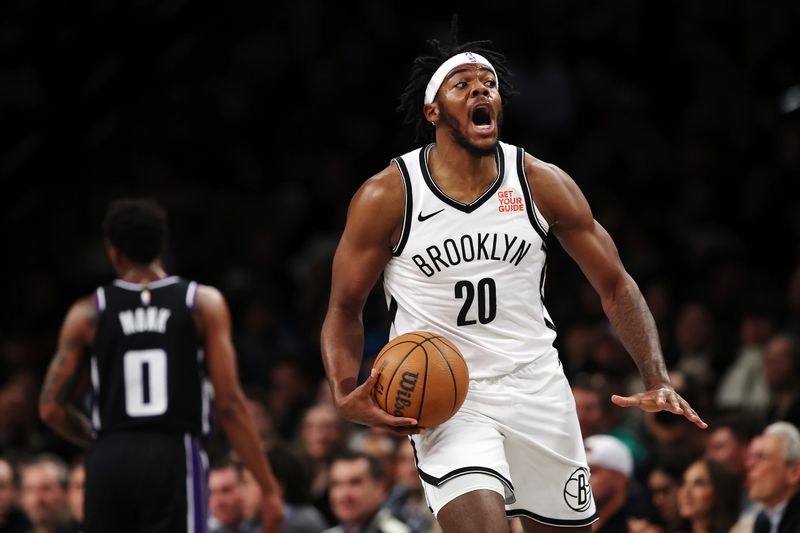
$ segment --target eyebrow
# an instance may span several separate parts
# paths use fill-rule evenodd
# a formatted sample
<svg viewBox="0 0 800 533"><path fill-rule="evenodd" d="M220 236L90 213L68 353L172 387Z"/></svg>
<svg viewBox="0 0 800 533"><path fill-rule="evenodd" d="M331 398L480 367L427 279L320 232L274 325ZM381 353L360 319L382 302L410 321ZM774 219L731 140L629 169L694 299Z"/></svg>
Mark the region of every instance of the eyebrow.
<svg viewBox="0 0 800 533"><path fill-rule="evenodd" d="M446 77L444 81L449 81L453 77L460 73L465 72L470 70L470 68L466 66L462 66L454 70ZM478 71L484 70L489 72L494 75L494 71L487 66L483 65L478 65Z"/></svg>

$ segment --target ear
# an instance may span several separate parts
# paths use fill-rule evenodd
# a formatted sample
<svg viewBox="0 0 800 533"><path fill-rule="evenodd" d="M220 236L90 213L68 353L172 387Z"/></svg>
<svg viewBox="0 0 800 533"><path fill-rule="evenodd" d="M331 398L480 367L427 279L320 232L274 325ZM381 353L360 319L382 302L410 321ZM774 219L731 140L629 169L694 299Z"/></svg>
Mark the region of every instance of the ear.
<svg viewBox="0 0 800 533"><path fill-rule="evenodd" d="M105 240L105 245L106 253L112 266L115 270L119 270L121 261L121 255L117 247L113 245L109 240Z"/></svg>
<svg viewBox="0 0 800 533"><path fill-rule="evenodd" d="M787 466L787 471L786 476L789 484L796 487L800 486L800 461L796 461Z"/></svg>
<svg viewBox="0 0 800 533"><path fill-rule="evenodd" d="M423 105L423 113L427 122L438 122L439 116L439 104L436 102L428 104Z"/></svg>
<svg viewBox="0 0 800 533"><path fill-rule="evenodd" d="M104 240L104 245L106 253L109 259L113 264L117 258L118 252L115 246L107 239Z"/></svg>

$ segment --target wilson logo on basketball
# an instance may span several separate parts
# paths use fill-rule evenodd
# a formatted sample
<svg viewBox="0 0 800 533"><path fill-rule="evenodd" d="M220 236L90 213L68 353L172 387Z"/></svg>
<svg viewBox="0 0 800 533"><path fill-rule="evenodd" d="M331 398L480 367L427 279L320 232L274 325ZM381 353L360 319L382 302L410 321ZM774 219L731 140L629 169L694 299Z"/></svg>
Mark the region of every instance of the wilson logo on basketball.
<svg viewBox="0 0 800 533"><path fill-rule="evenodd" d="M402 374L400 383L395 396L394 415L400 417L404 416L403 410L411 405L411 400L410 399L416 387L419 376L419 372L413 372L407 371Z"/></svg>

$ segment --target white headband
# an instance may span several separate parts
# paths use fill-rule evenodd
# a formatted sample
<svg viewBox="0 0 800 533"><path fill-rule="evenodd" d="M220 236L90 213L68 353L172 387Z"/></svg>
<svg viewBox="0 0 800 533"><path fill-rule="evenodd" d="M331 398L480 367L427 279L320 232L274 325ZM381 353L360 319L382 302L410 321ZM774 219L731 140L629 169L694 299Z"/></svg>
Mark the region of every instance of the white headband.
<svg viewBox="0 0 800 533"><path fill-rule="evenodd" d="M436 71L431 78L426 87L424 103L427 104L432 103L447 74L456 66L464 64L482 64L489 68L495 76L497 82L499 83L495 69L487 59L480 55L472 52L464 52L455 55L444 62Z"/></svg>

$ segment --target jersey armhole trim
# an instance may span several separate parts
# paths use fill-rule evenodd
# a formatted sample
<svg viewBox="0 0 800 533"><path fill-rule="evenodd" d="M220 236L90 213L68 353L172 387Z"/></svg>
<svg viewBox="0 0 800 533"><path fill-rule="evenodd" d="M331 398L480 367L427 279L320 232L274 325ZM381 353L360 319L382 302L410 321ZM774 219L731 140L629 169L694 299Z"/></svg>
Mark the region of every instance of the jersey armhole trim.
<svg viewBox="0 0 800 533"><path fill-rule="evenodd" d="M399 241L392 250L392 256L396 257L402 254L402 252L408 240L411 225L413 204L412 199L412 193L410 177L406 164L401 156L392 160L397 166L401 174L404 191L404 202L403 219Z"/></svg>
<svg viewBox="0 0 800 533"><path fill-rule="evenodd" d="M524 161L524 151L521 147L517 147L517 155L516 153L518 175L525 200L528 217L532 225L542 239L544 245L546 246L546 238L550 227L544 219L540 220L541 215L533 200L527 175L526 176Z"/></svg>
<svg viewBox="0 0 800 533"><path fill-rule="evenodd" d="M106 300L105 291L103 287L98 287L95 292L94 296L96 308L98 315L104 311L106 307Z"/></svg>
<svg viewBox="0 0 800 533"><path fill-rule="evenodd" d="M189 309L193 310L195 305L196 297L198 286L197 282L191 281L188 285L186 296L186 304Z"/></svg>

